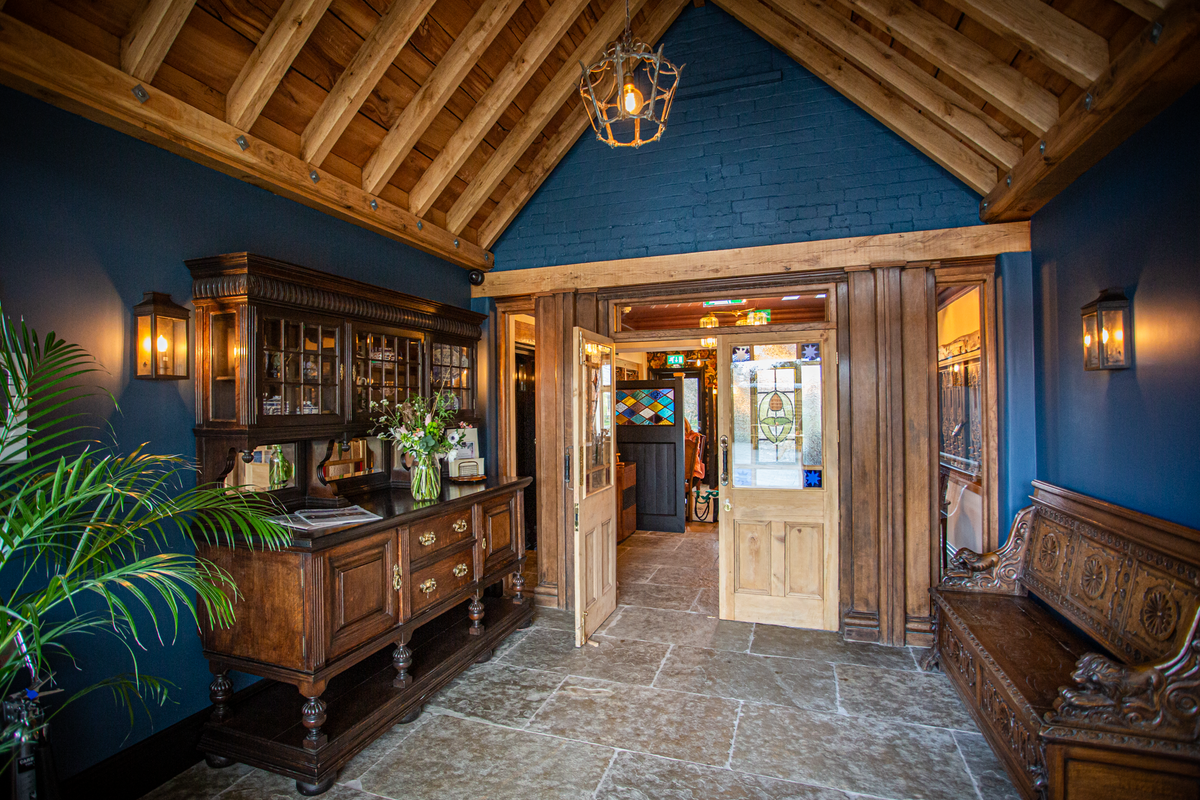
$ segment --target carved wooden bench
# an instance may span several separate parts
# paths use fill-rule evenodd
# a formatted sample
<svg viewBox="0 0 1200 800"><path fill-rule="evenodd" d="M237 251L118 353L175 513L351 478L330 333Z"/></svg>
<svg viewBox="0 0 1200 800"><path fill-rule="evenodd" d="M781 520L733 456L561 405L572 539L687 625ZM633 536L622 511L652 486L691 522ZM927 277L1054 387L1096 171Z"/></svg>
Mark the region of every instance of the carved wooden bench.
<svg viewBox="0 0 1200 800"><path fill-rule="evenodd" d="M1003 548L983 555L960 549L941 583L931 591L935 607L936 641L923 666L940 666L957 689L1020 792L1027 798L1200 798L1200 636L1197 631L1200 602L1200 532L1037 481L1032 505L1018 514Z"/></svg>

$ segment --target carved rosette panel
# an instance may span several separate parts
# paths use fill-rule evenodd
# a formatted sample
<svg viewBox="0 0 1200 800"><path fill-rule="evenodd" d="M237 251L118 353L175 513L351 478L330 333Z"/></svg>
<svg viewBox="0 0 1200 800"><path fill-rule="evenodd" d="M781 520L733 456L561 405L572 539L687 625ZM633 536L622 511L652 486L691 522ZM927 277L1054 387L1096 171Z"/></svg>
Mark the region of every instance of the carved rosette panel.
<svg viewBox="0 0 1200 800"><path fill-rule="evenodd" d="M942 619L938 629L938 646L940 661L944 672L948 667L963 677L969 687L974 690L976 683L976 672L973 654L961 641L946 619Z"/></svg>
<svg viewBox="0 0 1200 800"><path fill-rule="evenodd" d="M981 555L973 553L965 548L956 553L954 562L939 584L939 588L1014 594L1025 594L1018 581L1022 570L1034 508L1030 507L1018 512L1008 538L1004 546L995 552Z"/></svg>
<svg viewBox="0 0 1200 800"><path fill-rule="evenodd" d="M981 689L981 711L993 723L992 727L1005 741L1010 752L1014 755L1035 788L1042 788L1046 783L1045 758L1042 744L1035 731L1030 730L1013 710L988 677L984 677Z"/></svg>

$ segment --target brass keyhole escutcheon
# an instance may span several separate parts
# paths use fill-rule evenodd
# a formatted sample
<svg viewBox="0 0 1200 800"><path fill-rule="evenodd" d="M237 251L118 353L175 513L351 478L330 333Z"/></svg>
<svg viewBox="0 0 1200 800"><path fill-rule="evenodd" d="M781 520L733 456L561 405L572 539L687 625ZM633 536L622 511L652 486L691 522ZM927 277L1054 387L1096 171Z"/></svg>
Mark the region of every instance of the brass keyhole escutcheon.
<svg viewBox="0 0 1200 800"><path fill-rule="evenodd" d="M399 565L395 565L393 568L393 577L392 586L395 591L400 591L402 587L402 580L401 569Z"/></svg>
<svg viewBox="0 0 1200 800"><path fill-rule="evenodd" d="M436 534L432 531L421 535L417 541L424 546L432 546L436 541Z"/></svg>
<svg viewBox="0 0 1200 800"><path fill-rule="evenodd" d="M432 592L437 589L437 584L435 578L430 578L421 583L419 587L420 591L427 594Z"/></svg>
<svg viewBox="0 0 1200 800"><path fill-rule="evenodd" d="M456 522L452 526L454 531L459 533L463 532L467 529L468 525L467 521L465 519L461 519Z"/></svg>
<svg viewBox="0 0 1200 800"><path fill-rule="evenodd" d="M466 563L459 563L453 570L454 576L458 577L462 577L466 575L468 571L468 567Z"/></svg>

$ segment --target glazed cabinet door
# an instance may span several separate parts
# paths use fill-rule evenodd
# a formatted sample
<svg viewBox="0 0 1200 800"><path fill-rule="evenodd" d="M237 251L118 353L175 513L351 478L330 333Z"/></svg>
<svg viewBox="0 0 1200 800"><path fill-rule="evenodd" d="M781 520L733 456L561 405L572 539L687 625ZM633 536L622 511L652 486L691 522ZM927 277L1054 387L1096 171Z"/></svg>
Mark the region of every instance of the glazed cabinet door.
<svg viewBox="0 0 1200 800"><path fill-rule="evenodd" d="M517 534L518 519L516 501L517 493L482 506L482 539L481 543L485 573L507 560L518 556L519 538Z"/></svg>
<svg viewBox="0 0 1200 800"><path fill-rule="evenodd" d="M397 531L393 530L356 540L331 549L325 557L324 584L327 642L326 660L334 658L372 639L398 624L400 613L401 572Z"/></svg>

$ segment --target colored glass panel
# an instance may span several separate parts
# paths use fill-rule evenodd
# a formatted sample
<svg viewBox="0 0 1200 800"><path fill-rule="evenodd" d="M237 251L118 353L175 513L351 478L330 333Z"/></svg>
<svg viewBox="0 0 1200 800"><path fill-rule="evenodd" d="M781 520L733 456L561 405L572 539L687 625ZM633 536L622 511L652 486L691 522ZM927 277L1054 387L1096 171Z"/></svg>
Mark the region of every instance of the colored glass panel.
<svg viewBox="0 0 1200 800"><path fill-rule="evenodd" d="M627 390L617 389L616 394L616 417L619 425L675 425L675 393L673 387L665 389L637 389Z"/></svg>

